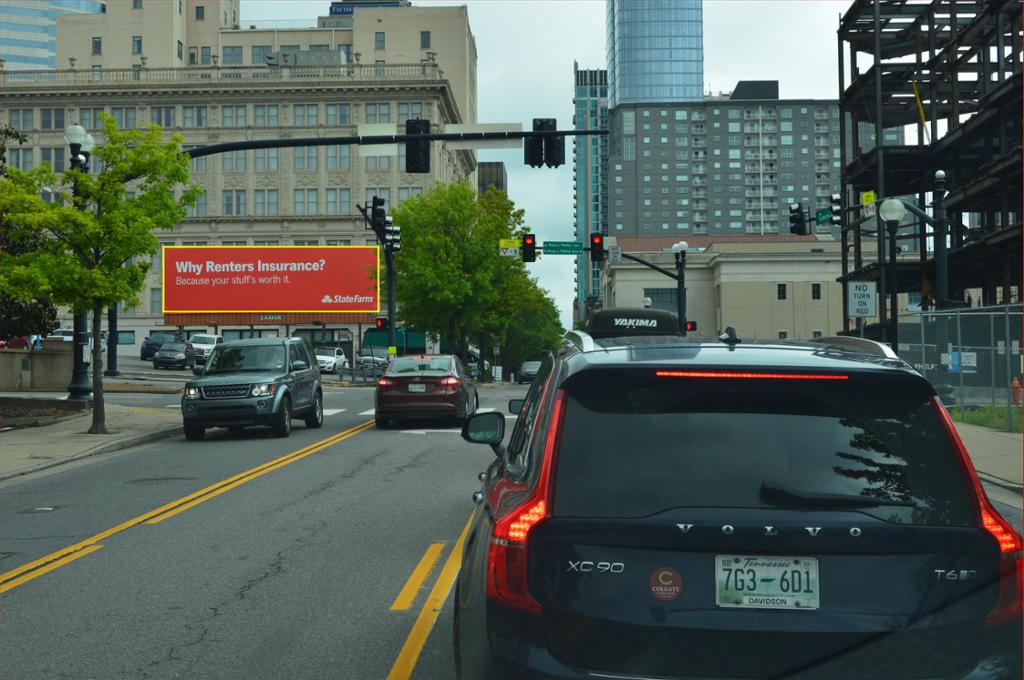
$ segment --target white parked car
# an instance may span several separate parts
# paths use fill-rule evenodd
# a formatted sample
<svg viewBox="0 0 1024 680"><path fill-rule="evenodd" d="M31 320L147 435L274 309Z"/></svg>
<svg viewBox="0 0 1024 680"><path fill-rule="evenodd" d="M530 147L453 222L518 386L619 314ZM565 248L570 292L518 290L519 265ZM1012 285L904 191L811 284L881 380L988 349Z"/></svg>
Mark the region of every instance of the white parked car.
<svg viewBox="0 0 1024 680"><path fill-rule="evenodd" d="M195 334L190 337L188 341L191 345L194 351L195 359L196 364L204 364L211 354L215 346L225 342L223 336L210 334Z"/></svg>
<svg viewBox="0 0 1024 680"><path fill-rule="evenodd" d="M336 373L349 368L349 363L343 349L336 347L330 347L322 346L315 349L318 364L321 372L332 373Z"/></svg>

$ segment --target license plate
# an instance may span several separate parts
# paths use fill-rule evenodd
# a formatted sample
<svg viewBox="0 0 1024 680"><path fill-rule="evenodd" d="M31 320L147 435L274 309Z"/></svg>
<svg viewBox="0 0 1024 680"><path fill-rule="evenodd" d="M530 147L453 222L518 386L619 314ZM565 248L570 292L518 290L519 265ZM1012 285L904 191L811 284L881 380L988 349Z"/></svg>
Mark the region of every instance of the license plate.
<svg viewBox="0 0 1024 680"><path fill-rule="evenodd" d="M796 557L717 555L716 559L716 605L720 607L744 608L813 610L819 608L819 582L817 558Z"/></svg>
<svg viewBox="0 0 1024 680"><path fill-rule="evenodd" d="M426 392L426 384L419 384L413 383L408 385L408 392Z"/></svg>

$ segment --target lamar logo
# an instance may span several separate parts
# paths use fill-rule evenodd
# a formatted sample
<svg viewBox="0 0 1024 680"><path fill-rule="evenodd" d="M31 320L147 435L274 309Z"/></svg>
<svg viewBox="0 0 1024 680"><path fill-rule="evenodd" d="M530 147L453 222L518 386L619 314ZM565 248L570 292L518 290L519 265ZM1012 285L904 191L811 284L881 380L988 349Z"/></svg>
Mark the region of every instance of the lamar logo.
<svg viewBox="0 0 1024 680"><path fill-rule="evenodd" d="M642 327L651 328L655 328L658 322L654 319L619 318L613 319L613 325L617 327L636 328Z"/></svg>

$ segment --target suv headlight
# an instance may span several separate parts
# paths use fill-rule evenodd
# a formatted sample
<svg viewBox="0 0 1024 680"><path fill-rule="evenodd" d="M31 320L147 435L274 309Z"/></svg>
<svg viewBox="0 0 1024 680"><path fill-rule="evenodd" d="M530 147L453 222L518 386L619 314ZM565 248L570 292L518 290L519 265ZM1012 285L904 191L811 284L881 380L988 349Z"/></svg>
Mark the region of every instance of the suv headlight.
<svg viewBox="0 0 1024 680"><path fill-rule="evenodd" d="M199 398L199 388L194 386L190 386L185 388L185 397L191 399L195 399Z"/></svg>
<svg viewBox="0 0 1024 680"><path fill-rule="evenodd" d="M251 395L255 397L267 396L271 396L275 394L277 388L277 384L258 384L252 386Z"/></svg>

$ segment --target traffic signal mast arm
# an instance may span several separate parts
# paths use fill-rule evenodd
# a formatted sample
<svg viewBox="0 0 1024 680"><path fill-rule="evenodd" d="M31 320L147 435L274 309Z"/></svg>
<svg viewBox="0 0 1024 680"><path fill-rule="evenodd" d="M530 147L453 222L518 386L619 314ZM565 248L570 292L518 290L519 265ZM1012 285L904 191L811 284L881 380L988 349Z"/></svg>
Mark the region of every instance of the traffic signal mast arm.
<svg viewBox="0 0 1024 680"><path fill-rule="evenodd" d="M608 130L546 130L538 131L459 133L435 133L415 135L408 134L275 139L237 141L192 148L186 151L192 159L215 154L242 150L307 146L352 145L374 145L415 142L420 141L477 141L539 138L563 136L608 136Z"/></svg>

